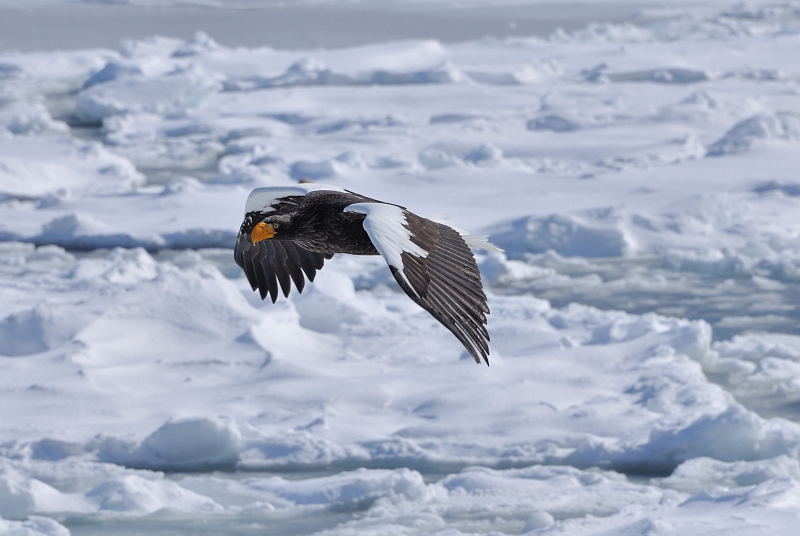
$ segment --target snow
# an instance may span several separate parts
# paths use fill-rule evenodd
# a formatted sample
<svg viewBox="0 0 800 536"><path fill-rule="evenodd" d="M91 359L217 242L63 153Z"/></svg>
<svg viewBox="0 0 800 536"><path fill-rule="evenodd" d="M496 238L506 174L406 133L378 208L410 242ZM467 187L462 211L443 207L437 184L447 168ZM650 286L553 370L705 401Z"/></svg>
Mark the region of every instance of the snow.
<svg viewBox="0 0 800 536"><path fill-rule="evenodd" d="M617 22L599 16L541 35L393 40L391 32L342 47L233 46L209 32L187 38L131 35L115 49L84 46L0 52L0 488L0 534L33 535L224 533L229 534L795 534L800 506L800 333L796 300L800 289L798 145L800 17L796 3L736 5L711 0L690 5L647 3ZM322 187L358 192L449 224L449 218L506 251L476 252L488 296L492 367L477 367L453 336L403 294L381 257L334 257L303 292L273 304L257 299L231 256L244 207L263 206L279 192L306 193ZM423 3L370 1L349 7L355 20L372 12L406 17L494 11L486 1ZM375 235L403 217L393 205L358 205ZM341 17L345 6L288 3L290 12ZM255 19L270 2L255 0L213 7L220 19L247 7ZM192 14L203 6L156 6L136 1L124 9ZM520 1L496 11L520 17L549 4ZM623 5L599 0L586 4L586 14L625 12ZM97 3L80 12L99 17L122 7Z"/></svg>

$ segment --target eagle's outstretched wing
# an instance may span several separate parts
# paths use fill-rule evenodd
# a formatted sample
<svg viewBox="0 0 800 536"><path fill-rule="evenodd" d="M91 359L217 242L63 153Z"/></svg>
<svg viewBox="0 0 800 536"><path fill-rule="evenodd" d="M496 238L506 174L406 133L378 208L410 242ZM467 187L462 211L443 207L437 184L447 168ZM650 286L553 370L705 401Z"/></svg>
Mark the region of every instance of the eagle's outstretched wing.
<svg viewBox="0 0 800 536"><path fill-rule="evenodd" d="M448 226L418 216L398 206L379 203L359 203L348 206L345 210L366 215L363 225L374 245L387 262L395 278L407 295L451 331L471 354L478 364L483 359L488 365L489 335L486 329L486 316L489 312L476 261L469 247L458 231Z"/></svg>
<svg viewBox="0 0 800 536"><path fill-rule="evenodd" d="M247 278L253 290L258 290L263 300L269 294L273 303L277 300L278 292L278 284L285 297L290 294L292 280L297 288L298 292L302 292L305 285L304 275L313 282L317 270L321 269L324 264L324 260L332 258L332 254L313 253L297 245L291 241L275 240L262 241L254 245L250 243L250 238L240 233L237 239L235 250L235 259L237 263L245 272Z"/></svg>

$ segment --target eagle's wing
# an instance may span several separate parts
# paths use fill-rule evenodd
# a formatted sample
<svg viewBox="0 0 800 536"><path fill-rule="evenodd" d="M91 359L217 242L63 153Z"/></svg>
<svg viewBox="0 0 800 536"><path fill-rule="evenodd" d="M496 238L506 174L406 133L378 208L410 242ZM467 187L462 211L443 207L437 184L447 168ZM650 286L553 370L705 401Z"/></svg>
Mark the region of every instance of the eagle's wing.
<svg viewBox="0 0 800 536"><path fill-rule="evenodd" d="M290 294L292 280L300 293L304 289L305 281L303 274L313 282L317 270L323 267L325 259L331 259L333 254L312 253L291 241L274 239L261 241L254 245L246 234L240 233L235 248L235 261L244 271L253 290L258 290L263 300L269 294L274 304L278 295L278 284L285 297Z"/></svg>
<svg viewBox="0 0 800 536"><path fill-rule="evenodd" d="M245 210L245 222L239 232L234 252L234 260L244 271L253 290L258 290L263 300L269 294L273 303L277 300L279 286L285 297L289 295L292 280L300 293L305 285L304 275L313 282L317 270L323 267L325 259L331 259L333 254L313 253L289 240L271 239L252 244L250 233L244 231L248 218L255 218L259 221L267 216L286 213L300 204L308 192L322 189L341 191L340 188L313 184L305 184L288 187L266 187L253 190L247 200Z"/></svg>
<svg viewBox="0 0 800 536"><path fill-rule="evenodd" d="M489 311L476 262L469 247L458 231L448 226L417 216L398 206L379 203L357 203L347 207L345 211L365 214L364 227L374 245L387 262L395 278L407 295L451 331L471 354L478 364L482 357L488 366L489 336L485 326Z"/></svg>

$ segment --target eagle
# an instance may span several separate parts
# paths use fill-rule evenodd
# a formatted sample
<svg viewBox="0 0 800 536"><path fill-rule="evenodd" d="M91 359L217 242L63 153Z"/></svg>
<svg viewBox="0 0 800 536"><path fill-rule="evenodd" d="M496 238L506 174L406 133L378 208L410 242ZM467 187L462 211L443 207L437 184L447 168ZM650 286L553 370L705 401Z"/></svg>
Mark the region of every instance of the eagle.
<svg viewBox="0 0 800 536"><path fill-rule="evenodd" d="M269 295L274 304L280 290L287 298L293 282L299 293L304 289L306 276L311 283L326 260L339 253L358 255L381 255L401 288L409 297L453 333L479 365L482 360L488 365L490 337L486 328L488 309L477 264L470 248L503 251L489 243L485 236L470 235L444 220L436 221L416 215L401 206L376 200L335 186L311 183L264 187L253 190L246 201L244 219L239 231L234 252L235 261L243 270L252 288L264 299Z"/></svg>

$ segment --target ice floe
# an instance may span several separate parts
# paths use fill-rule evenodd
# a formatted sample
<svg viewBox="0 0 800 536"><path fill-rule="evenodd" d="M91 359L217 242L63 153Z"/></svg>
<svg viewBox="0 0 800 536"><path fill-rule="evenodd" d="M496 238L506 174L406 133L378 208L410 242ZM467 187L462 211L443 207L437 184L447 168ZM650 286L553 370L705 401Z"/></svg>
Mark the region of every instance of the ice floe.
<svg viewBox="0 0 800 536"><path fill-rule="evenodd" d="M700 6L649 7L629 21L594 23L545 38L521 37L455 43L424 39L325 49L230 48L201 32L187 40L164 37L125 40L117 49L0 53L0 507L0 534L39 535L142 532L179 533L200 525L218 533L431 534L794 534L797 520L800 444L800 351L797 300L800 293L797 60L800 18L795 4L734 6L709 1ZM250 190L311 179L428 214L448 211L468 232L485 233L506 252L477 253L490 307L492 367L476 367L451 335L401 293L381 258L334 257L302 293L266 305L251 291L230 253Z"/></svg>

